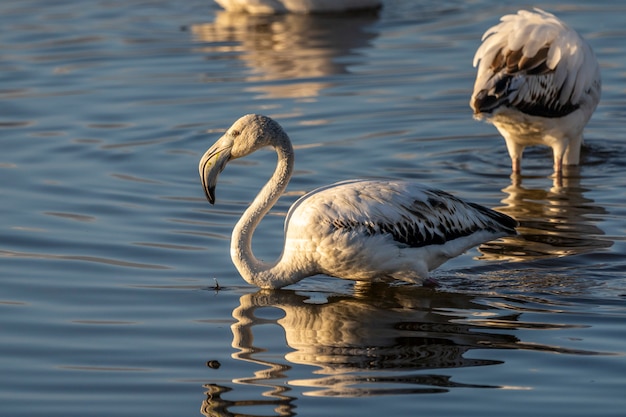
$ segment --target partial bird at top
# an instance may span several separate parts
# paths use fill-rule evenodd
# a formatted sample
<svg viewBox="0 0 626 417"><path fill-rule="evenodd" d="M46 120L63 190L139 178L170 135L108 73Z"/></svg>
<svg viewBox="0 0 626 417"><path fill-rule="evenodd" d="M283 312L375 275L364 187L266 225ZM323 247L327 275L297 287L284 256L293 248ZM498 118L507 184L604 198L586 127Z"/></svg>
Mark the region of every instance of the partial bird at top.
<svg viewBox="0 0 626 417"><path fill-rule="evenodd" d="M375 180L357 179L345 181L319 188L303 196L292 205L285 220L283 252L275 262L267 263L255 258L251 248L252 236L256 227L283 193L293 172L294 154L290 139L280 125L269 117L254 114L241 117L206 152L199 162L199 172L205 195L212 205L215 201L215 189L218 177L228 162L248 155L264 147L273 147L279 157L275 171L234 227L230 251L232 260L242 277L249 283L262 288L278 288L297 282L306 277L319 274L360 281L399 280L414 283L423 283L429 279L429 271L474 246L503 236L515 234L516 221L510 217L474 203L464 201L445 192L414 183L398 180Z"/></svg>
<svg viewBox="0 0 626 417"><path fill-rule="evenodd" d="M228 12L237 12L253 14L270 14L293 13L303 14L326 13L338 13L367 10L374 10L379 9L382 5L381 0L214 0Z"/></svg>
<svg viewBox="0 0 626 417"><path fill-rule="evenodd" d="M482 43L474 56L473 65L478 67L474 88L470 103L476 119L486 119L494 124L504 138L512 161L512 171L518 174L521 170L522 153L526 146L545 145L553 149L555 175L560 175L564 165L579 165L583 130L599 102L601 91L601 82L599 65L589 44L578 34L555 16L540 9L529 11L521 10L517 13L503 16L500 23L488 29L482 37Z"/></svg>

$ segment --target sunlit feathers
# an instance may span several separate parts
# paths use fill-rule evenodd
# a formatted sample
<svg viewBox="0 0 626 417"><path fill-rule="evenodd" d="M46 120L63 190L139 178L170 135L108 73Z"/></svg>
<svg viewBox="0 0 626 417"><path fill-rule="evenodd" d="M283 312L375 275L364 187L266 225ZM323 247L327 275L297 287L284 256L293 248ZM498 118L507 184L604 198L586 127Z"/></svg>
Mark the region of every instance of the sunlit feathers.
<svg viewBox="0 0 626 417"><path fill-rule="evenodd" d="M473 63L478 69L470 104L477 119L485 118L496 126L505 139L515 173L520 171L523 148L532 145L548 145L554 150L554 170L559 173L564 165L578 165L583 130L600 100L601 81L599 65L589 44L572 29L553 15L538 9L531 11L521 10L516 14L502 16L500 23L488 29L482 37L482 43L476 52Z"/></svg>
<svg viewBox="0 0 626 417"><path fill-rule="evenodd" d="M279 124L266 116L246 115L239 119L202 157L199 167L203 188L210 202L215 202L215 187L218 175L232 159L243 157L265 146L272 146L279 156L275 172L250 205L234 228L231 243L231 258L242 276L248 282L263 288L279 288L311 275L324 274L341 278L370 281L395 279L419 284L429 278L429 271L478 244L506 235L515 234L516 221L507 216L476 204L467 202L445 192L414 183L397 180L350 180L322 187L305 195L292 205L285 222L285 239L283 252L277 261L270 264L256 259L251 250L252 234L260 221L278 199L286 187L293 170L293 151L290 140Z"/></svg>

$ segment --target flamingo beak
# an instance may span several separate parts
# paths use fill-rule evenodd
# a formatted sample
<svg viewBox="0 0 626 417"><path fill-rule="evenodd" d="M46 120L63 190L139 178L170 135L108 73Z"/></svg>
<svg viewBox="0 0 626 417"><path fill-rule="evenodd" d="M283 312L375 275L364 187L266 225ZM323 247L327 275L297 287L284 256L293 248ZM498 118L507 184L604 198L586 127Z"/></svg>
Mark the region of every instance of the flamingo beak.
<svg viewBox="0 0 626 417"><path fill-rule="evenodd" d="M223 138L220 138L215 144L208 149L202 157L199 163L199 173L203 189L206 197L210 204L215 204L215 189L218 177L225 167L231 158L231 146L227 145Z"/></svg>

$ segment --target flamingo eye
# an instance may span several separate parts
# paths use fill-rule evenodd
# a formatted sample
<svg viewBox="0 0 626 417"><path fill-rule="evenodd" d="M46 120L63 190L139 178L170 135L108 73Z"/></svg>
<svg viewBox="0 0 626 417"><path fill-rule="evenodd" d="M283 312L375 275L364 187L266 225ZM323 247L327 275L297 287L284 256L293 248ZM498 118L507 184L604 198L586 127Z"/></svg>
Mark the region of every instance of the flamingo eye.
<svg viewBox="0 0 626 417"><path fill-rule="evenodd" d="M231 130L230 133L231 136L236 137L240 135L240 131L236 130Z"/></svg>

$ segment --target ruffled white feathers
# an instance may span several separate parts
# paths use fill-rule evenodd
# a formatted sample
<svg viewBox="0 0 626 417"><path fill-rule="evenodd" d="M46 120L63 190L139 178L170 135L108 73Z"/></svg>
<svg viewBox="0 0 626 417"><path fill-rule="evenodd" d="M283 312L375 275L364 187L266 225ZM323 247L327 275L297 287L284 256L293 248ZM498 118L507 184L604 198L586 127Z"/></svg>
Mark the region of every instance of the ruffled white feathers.
<svg viewBox="0 0 626 417"><path fill-rule="evenodd" d="M516 14L503 16L500 23L488 29L482 37L482 43L474 56L473 65L478 67L474 89L470 102L476 118L485 118L494 123L506 140L515 170L516 158L519 162L524 145L545 144L555 149L555 170L560 167L564 157L565 164L579 164L579 149L568 149L569 145L580 148L583 129L599 102L601 86L600 71L596 58L589 44L572 29L553 15L539 9L532 11L521 10Z"/></svg>

